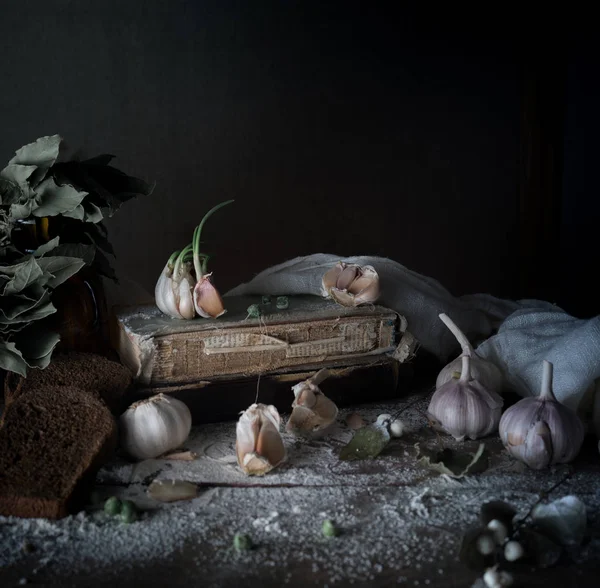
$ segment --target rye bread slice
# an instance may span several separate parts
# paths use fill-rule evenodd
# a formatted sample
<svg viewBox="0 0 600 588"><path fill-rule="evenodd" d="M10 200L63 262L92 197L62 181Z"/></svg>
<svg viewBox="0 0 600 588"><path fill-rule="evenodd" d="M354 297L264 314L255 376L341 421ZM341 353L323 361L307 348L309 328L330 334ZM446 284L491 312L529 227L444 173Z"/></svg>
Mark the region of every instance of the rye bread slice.
<svg viewBox="0 0 600 588"><path fill-rule="evenodd" d="M120 411L120 401L132 382L132 376L129 370L121 364L98 354L82 352L68 352L53 355L51 363L44 369L30 369L27 378L13 377L9 374L6 380L4 390L4 400L6 408L23 394L48 386L72 386L88 391L105 401L107 405L113 412Z"/></svg>
<svg viewBox="0 0 600 588"><path fill-rule="evenodd" d="M113 453L117 444L117 429L114 417L103 402L86 391L73 387L45 387L36 389L34 394L23 394L14 400L5 410L3 424L0 428L0 515L22 517L61 518L83 506L86 495L98 469Z"/></svg>

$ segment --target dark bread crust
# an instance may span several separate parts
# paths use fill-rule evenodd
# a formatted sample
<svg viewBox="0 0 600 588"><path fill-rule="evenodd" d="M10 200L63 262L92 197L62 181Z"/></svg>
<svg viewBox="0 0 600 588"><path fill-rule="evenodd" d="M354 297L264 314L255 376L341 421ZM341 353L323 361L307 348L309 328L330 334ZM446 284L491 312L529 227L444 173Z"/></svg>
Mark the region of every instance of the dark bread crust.
<svg viewBox="0 0 600 588"><path fill-rule="evenodd" d="M0 514L6 516L56 518L64 517L82 503L82 494L87 490L86 486L94 477L98 469L115 450L117 443L117 429L114 417L103 402L88 392L71 386L55 387L46 386L28 394L22 394L6 408L0 433Z"/></svg>
<svg viewBox="0 0 600 588"><path fill-rule="evenodd" d="M122 397L132 383L132 376L129 370L121 364L98 354L82 352L69 352L60 354L54 354L51 362L46 369L30 369L27 378L13 377L7 373L4 390L4 399L6 408L20 396L43 387L52 386L70 386L79 388L87 391L102 399L113 412L119 411Z"/></svg>

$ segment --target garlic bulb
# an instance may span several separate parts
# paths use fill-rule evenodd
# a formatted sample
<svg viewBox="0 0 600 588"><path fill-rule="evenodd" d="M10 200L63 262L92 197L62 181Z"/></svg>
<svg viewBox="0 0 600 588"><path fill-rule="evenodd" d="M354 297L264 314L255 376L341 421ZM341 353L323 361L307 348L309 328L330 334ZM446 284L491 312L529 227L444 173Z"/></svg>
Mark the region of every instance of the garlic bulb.
<svg viewBox="0 0 600 588"><path fill-rule="evenodd" d="M217 210L234 201L229 200L214 207L206 214L194 232L192 243L185 247L181 252L177 251L171 255L155 286L155 300L159 310L168 316L178 319L193 319L196 314L204 318L217 318L226 312L220 295L210 280L211 273L206 273L209 256L200 252L200 240L202 229L207 219ZM191 272L193 266L195 277Z"/></svg>
<svg viewBox="0 0 600 588"><path fill-rule="evenodd" d="M141 460L157 457L182 445L189 435L192 421L191 413L186 404L179 400L162 394L132 404L120 417L121 446L131 457Z"/></svg>
<svg viewBox="0 0 600 588"><path fill-rule="evenodd" d="M332 298L341 305L351 307L375 302L379 296L379 276L373 267L369 265L361 266L354 264L349 264L339 261L336 265L325 273L322 279L322 295L327 298Z"/></svg>
<svg viewBox="0 0 600 588"><path fill-rule="evenodd" d="M192 266L183 260L191 250L188 245L182 252L177 251L171 255L160 276L155 287L155 301L159 309L166 315L176 319L192 319L195 315L194 303L192 295L195 281L190 272Z"/></svg>
<svg viewBox="0 0 600 588"><path fill-rule="evenodd" d="M503 386L503 377L499 368L492 362L483 358L479 357L464 334L454 322L444 313L440 313L439 317L453 334L458 341L462 348L462 354L454 360L447 364L439 373L436 382L436 389L455 377L457 372L459 376L462 368L462 357L466 355L471 358L470 368L472 377L489 390L501 394Z"/></svg>
<svg viewBox="0 0 600 588"><path fill-rule="evenodd" d="M242 413L236 427L236 451L238 464L247 475L263 475L270 471L285 459L285 448L279 431L281 419L275 405L253 404Z"/></svg>
<svg viewBox="0 0 600 588"><path fill-rule="evenodd" d="M310 378L292 387L295 398L292 404L292 412L285 429L294 434L304 436L318 436L322 434L334 423L338 413L338 409L334 402L324 395L317 385L331 374L328 369L322 369Z"/></svg>
<svg viewBox="0 0 600 588"><path fill-rule="evenodd" d="M503 400L498 394L488 389L476 380L471 378L470 367L471 358L467 355L463 355L461 375L459 379L453 379L447 382L437 389L433 395L428 408L428 414L434 426L446 432L461 442L465 437L475 439L486 436L496 430L500 419Z"/></svg>
<svg viewBox="0 0 600 588"><path fill-rule="evenodd" d="M541 390L539 397L523 398L505 411L500 421L499 431L502 442L509 453L533 469L540 470L552 464L571 462L577 455L584 440L584 426L579 417L570 409L562 404L555 398L552 389L553 364L544 359L543 366Z"/></svg>

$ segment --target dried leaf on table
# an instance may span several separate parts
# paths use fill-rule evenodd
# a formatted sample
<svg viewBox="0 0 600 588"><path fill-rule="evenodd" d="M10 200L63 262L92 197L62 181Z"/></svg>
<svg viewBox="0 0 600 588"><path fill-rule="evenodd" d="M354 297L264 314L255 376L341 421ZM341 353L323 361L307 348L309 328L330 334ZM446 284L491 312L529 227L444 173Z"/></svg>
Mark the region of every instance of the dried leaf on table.
<svg viewBox="0 0 600 588"><path fill-rule="evenodd" d="M390 439L390 434L387 425L378 421L370 425L357 430L350 442L341 450L339 458L342 460L359 460L377 457L387 445Z"/></svg>
<svg viewBox="0 0 600 588"><path fill-rule="evenodd" d="M192 461L197 458L197 454L193 452L189 451L185 451L181 452L175 452L164 455L162 459L181 461Z"/></svg>
<svg viewBox="0 0 600 588"><path fill-rule="evenodd" d="M479 473L486 470L488 466L488 458L484 443L481 443L475 453L463 452L459 452L446 448L440 451L421 448L418 443L414 446L418 451L417 460L421 465L455 478L460 478L468 474Z"/></svg>
<svg viewBox="0 0 600 588"><path fill-rule="evenodd" d="M587 525L587 514L585 505L577 496L569 495L548 504L537 504L531 514L533 523L538 529L555 542L563 546L580 545L583 540Z"/></svg>
<svg viewBox="0 0 600 588"><path fill-rule="evenodd" d="M150 485L148 489L148 493L152 498L161 502L170 502L193 499L197 496L197 486L193 483L181 480L154 480Z"/></svg>

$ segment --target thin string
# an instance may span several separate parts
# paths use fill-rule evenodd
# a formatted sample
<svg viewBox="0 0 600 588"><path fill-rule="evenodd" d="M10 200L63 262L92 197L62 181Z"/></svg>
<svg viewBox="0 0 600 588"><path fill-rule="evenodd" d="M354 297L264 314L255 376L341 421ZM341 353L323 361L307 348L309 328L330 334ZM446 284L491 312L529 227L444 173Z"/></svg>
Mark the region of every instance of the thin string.
<svg viewBox="0 0 600 588"><path fill-rule="evenodd" d="M255 403L256 404L258 403L259 389L260 380L261 376L261 374L259 371L257 382L256 394Z"/></svg>

